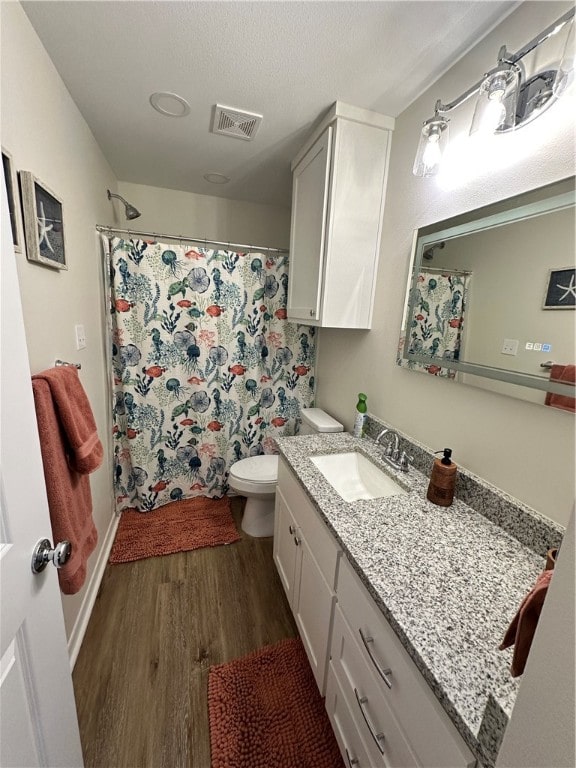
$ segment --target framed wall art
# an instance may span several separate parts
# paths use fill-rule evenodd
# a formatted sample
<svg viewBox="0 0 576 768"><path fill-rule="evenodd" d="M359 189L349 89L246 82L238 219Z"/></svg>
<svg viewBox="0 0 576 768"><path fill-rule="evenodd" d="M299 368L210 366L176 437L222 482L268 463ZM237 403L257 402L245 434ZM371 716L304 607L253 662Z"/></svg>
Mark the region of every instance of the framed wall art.
<svg viewBox="0 0 576 768"><path fill-rule="evenodd" d="M19 174L21 193L27 256L28 260L59 270L67 269L66 261L62 201L42 182L30 172L22 170Z"/></svg>
<svg viewBox="0 0 576 768"><path fill-rule="evenodd" d="M576 305L576 288L575 279L576 267L566 267L550 270L547 282L547 286L543 305L543 309L574 309Z"/></svg>
<svg viewBox="0 0 576 768"><path fill-rule="evenodd" d="M2 163L5 181L13 243L15 252L22 252L23 248L23 240L19 190L15 171L11 154L2 146Z"/></svg>

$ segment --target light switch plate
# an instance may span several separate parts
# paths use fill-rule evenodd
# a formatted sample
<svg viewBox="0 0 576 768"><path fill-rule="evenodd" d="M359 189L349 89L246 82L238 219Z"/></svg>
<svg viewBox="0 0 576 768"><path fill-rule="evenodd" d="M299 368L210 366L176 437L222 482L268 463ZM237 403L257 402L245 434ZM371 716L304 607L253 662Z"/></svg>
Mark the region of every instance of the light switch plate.
<svg viewBox="0 0 576 768"><path fill-rule="evenodd" d="M84 326L80 324L76 325L75 324L76 345L76 349L78 350L86 348L86 336Z"/></svg>

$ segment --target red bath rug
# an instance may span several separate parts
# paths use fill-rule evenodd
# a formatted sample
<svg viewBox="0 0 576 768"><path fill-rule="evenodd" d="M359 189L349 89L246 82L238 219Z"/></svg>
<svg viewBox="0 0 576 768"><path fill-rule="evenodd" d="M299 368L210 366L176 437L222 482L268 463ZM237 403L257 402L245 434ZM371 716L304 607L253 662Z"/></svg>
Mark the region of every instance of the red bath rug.
<svg viewBox="0 0 576 768"><path fill-rule="evenodd" d="M148 513L142 513L128 509L123 512L112 548L109 563L116 564L205 547L210 547L228 544L239 540L240 538L231 514L229 498L225 497L216 500L202 497L174 502L162 506Z"/></svg>
<svg viewBox="0 0 576 768"><path fill-rule="evenodd" d="M261 649L247 656L209 669L208 695L212 768L343 768L343 762L326 712L300 638L292 638Z"/></svg>

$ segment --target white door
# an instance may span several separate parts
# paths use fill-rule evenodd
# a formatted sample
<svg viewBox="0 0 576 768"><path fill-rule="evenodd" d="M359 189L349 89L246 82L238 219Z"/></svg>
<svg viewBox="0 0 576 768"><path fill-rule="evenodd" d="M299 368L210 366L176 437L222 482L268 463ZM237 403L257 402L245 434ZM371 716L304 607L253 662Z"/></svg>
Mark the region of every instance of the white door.
<svg viewBox="0 0 576 768"><path fill-rule="evenodd" d="M56 569L50 564L41 574L33 575L31 567L32 553L38 540L52 538L35 416L19 290L3 173L1 183L2 209L0 277L1 293L0 423L1 427L0 466L0 768L35 768L39 766L81 768L83 763Z"/></svg>

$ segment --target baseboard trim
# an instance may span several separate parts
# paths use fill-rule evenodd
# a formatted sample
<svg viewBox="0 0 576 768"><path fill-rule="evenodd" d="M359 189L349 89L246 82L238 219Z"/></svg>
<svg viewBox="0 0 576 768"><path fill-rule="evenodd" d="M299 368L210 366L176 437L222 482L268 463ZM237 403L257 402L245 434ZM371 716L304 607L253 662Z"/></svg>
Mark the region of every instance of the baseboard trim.
<svg viewBox="0 0 576 768"><path fill-rule="evenodd" d="M68 640L68 648L71 670L73 670L76 662L98 592L108 560L120 518L119 516L113 515L103 541L102 546L79 612Z"/></svg>

